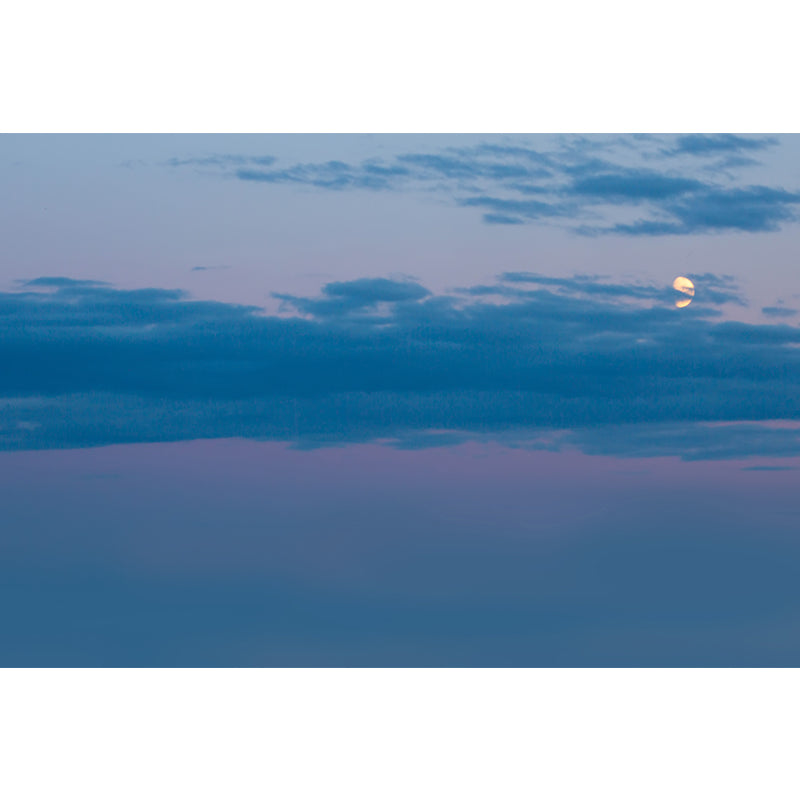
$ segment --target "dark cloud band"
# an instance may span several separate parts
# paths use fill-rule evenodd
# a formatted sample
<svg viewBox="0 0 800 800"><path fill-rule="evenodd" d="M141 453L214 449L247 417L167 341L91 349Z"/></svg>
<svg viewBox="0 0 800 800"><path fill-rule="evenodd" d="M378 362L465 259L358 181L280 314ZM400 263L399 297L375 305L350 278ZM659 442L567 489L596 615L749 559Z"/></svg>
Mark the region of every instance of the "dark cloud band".
<svg viewBox="0 0 800 800"><path fill-rule="evenodd" d="M92 282L50 278L27 282L23 291L0 294L0 404L3 408L0 449L91 446L110 443L238 436L296 441L300 446L391 439L400 447L486 436L513 446L568 447L621 454L733 457L737 453L789 455L799 452L797 436L739 429L736 447L723 445L734 433L695 427L714 421L800 419L800 328L786 324L753 325L719 320L718 304L742 301L729 279L697 275L694 304L678 313L661 287L613 285L593 276L558 278L531 273L505 273L497 284L437 296L415 282L373 278L327 284L318 299L279 295L293 316L272 316L255 307L190 300L180 291L158 289L122 290ZM637 426L662 426L663 438L648 440Z"/></svg>

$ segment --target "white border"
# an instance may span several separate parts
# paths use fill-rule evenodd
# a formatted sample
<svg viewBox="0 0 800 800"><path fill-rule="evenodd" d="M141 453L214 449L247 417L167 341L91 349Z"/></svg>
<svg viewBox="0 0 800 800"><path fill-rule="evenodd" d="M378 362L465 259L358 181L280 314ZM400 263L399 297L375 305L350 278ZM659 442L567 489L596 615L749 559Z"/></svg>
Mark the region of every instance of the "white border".
<svg viewBox="0 0 800 800"><path fill-rule="evenodd" d="M5 670L0 685L3 768L0 772L0 793L15 800L61 797L132 799L147 798L363 798L387 800L414 798L596 798L670 800L677 798L793 798L797 796L795 721L800 710L794 670L277 670Z"/></svg>
<svg viewBox="0 0 800 800"><path fill-rule="evenodd" d="M703 0L645 3L635 0L536 2L497 0L491 4L434 0L377 3L372 0L296 0L291 3L228 2L224 4L183 0L148 0L126 4L92 0L27 0L4 9L0 39L0 73L3 77L0 131L11 132L355 132L427 132L797 131L796 76L796 31L782 2L763 0L757 5Z"/></svg>

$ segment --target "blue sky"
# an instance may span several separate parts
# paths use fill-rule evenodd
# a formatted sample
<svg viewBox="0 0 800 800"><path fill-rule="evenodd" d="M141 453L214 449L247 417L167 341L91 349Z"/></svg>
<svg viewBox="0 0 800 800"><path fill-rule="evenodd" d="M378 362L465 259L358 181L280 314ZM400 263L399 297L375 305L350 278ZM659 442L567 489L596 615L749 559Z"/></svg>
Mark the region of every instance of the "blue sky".
<svg viewBox="0 0 800 800"><path fill-rule="evenodd" d="M5 664L560 665L796 664L793 632L800 606L787 566L796 558L796 471L800 465L800 293L796 263L800 212L800 136L697 134L655 136L307 135L5 136L0 139L0 171L9 190L0 200L0 364L0 468L5 509L6 603L26 610L8 623ZM676 309L672 279L692 277L697 292L688 308Z"/></svg>

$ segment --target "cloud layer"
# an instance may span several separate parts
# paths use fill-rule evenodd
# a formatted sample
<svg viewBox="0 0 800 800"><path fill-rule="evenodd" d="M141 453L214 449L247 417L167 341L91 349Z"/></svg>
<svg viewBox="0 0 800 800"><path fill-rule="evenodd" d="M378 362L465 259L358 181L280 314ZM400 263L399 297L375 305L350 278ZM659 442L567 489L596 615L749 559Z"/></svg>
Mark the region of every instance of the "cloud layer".
<svg viewBox="0 0 800 800"><path fill-rule="evenodd" d="M800 192L773 186L755 185L742 181L740 170L760 163L751 156L779 144L775 138L698 134L674 137L639 136L598 139L566 137L549 149L520 145L484 144L466 147L449 147L437 153L406 153L383 159L369 159L354 163L334 161L280 165L274 156L216 155L167 161L168 166L217 171L241 181L268 185L293 184L324 190L357 190L380 191L427 190L444 194L461 207L481 210L486 224L517 225L532 222L556 224L583 235L612 234L630 236L683 235L726 231L755 232L772 231L796 219Z"/></svg>
<svg viewBox="0 0 800 800"><path fill-rule="evenodd" d="M681 455L686 458L741 457L753 454L794 455L800 452L797 433L752 426L757 421L800 418L800 327L780 322L758 325L723 320L719 305L743 302L729 278L694 275L697 291L693 305L679 311L672 307L671 290L645 285L617 285L592 275L557 278L531 273L505 273L492 285L467 287L437 296L416 282L373 278L327 284L318 298L279 295L287 314L269 315L257 307L192 300L176 289L122 290L97 282L45 277L26 283L21 291L0 294L0 406L3 410L0 449L79 447L112 443L238 436L290 440L303 447L380 440L402 447L438 446L474 438L495 439L511 446L578 449L623 455ZM709 427L719 421L736 421L739 426Z"/></svg>

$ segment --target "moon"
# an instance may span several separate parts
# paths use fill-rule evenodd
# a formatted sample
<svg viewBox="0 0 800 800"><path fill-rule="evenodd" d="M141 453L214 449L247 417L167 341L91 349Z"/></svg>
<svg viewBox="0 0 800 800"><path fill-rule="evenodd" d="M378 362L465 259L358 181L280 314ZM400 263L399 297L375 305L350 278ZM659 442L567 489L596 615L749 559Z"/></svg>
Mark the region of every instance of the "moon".
<svg viewBox="0 0 800 800"><path fill-rule="evenodd" d="M673 281L673 288L684 295L686 297L676 300L675 305L678 308L684 308L690 304L695 293L695 288L693 283L688 277L680 276Z"/></svg>

